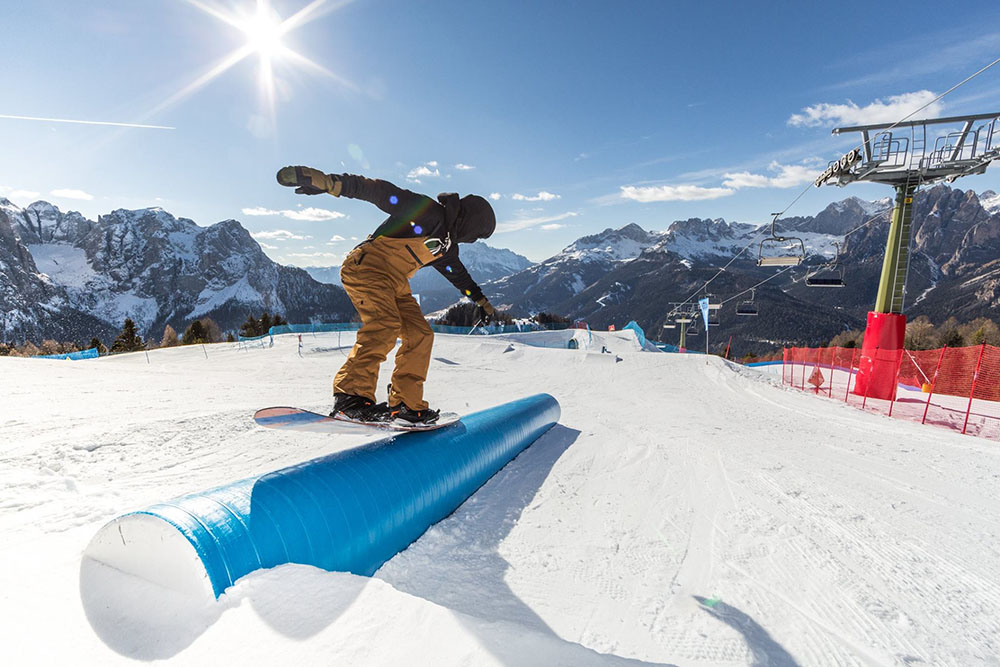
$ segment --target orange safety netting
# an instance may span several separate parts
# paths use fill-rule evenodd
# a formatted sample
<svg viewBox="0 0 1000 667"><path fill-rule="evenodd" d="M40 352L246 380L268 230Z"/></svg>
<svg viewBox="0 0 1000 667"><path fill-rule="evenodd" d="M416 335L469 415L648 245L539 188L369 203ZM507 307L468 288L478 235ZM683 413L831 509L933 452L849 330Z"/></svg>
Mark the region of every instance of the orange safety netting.
<svg viewBox="0 0 1000 667"><path fill-rule="evenodd" d="M805 391L847 402L860 408L900 418L929 423L984 437L1000 439L1000 348L987 345L929 350L878 350L863 352L856 348L786 348L783 355L782 377L783 383ZM856 386L859 370L863 374L895 372L894 392L883 392L884 399L868 395L869 382Z"/></svg>

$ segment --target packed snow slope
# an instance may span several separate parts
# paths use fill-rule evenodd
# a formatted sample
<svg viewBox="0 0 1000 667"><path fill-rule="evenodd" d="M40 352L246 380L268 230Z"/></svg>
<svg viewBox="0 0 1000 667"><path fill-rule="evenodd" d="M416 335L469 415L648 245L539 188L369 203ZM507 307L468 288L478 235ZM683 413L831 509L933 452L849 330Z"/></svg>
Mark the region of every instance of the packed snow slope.
<svg viewBox="0 0 1000 667"><path fill-rule="evenodd" d="M534 339L437 336L427 392L432 405L467 413L544 390L562 404L562 421L479 490L467 503L368 578L292 564L245 576L217 602L192 602L81 558L90 539L107 520L158 501L259 474L364 442L366 438L268 430L253 425L253 410L270 405L329 406L330 382L353 338L334 334L304 337L301 357L295 336L278 337L274 348L185 347L79 362L0 358L0 629L0 664L123 664L162 658L170 664L231 664L704 665L995 665L1000 651L1000 493L1000 449L996 443L882 417L781 386L765 375L712 358L640 352L621 334L595 334L592 350L544 349L523 344Z"/></svg>

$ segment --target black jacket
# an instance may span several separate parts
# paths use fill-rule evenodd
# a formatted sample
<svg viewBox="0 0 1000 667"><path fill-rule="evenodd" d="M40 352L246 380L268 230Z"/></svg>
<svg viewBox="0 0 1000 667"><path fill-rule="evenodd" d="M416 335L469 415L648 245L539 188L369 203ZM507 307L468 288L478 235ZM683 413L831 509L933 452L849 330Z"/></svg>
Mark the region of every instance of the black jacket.
<svg viewBox="0 0 1000 667"><path fill-rule="evenodd" d="M437 200L399 187L387 181L349 174L332 175L342 182L341 196L368 201L390 215L368 238L380 237L436 239L446 247L435 261L429 263L464 295L476 302L483 297L483 293L459 258L458 242L473 242L477 239L488 237L495 227L495 218L488 203L478 197L459 198L457 194L442 193Z"/></svg>

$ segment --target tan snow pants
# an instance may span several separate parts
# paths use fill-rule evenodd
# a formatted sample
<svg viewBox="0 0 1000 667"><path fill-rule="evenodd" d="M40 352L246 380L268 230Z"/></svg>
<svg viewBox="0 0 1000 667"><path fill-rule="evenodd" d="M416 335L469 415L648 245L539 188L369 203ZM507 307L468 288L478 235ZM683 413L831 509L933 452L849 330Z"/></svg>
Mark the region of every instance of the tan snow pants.
<svg viewBox="0 0 1000 667"><path fill-rule="evenodd" d="M429 366L433 342L433 333L410 290L409 280L420 267L435 260L420 239L402 239L379 237L361 244L346 256L340 272L343 286L361 317L362 324L350 355L335 377L333 385L333 392L362 396L374 401L380 365L394 347L398 336L403 342L396 354L388 401L390 405L404 404L412 410L423 410L429 406L423 398L423 387Z"/></svg>

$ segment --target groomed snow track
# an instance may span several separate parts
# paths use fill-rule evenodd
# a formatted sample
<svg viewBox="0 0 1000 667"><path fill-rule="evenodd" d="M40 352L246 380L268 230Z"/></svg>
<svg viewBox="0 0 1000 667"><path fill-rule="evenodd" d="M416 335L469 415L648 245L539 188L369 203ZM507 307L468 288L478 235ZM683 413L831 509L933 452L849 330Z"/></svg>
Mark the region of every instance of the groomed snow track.
<svg viewBox="0 0 1000 667"><path fill-rule="evenodd" d="M370 575L434 524L449 515L499 470L559 421L559 404L551 395L539 394L467 415L460 423L434 431L399 435L200 493L196 493L117 518L103 527L90 543L85 556L144 580L186 593L222 595L237 579L253 571L289 563L312 565L330 571Z"/></svg>

